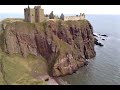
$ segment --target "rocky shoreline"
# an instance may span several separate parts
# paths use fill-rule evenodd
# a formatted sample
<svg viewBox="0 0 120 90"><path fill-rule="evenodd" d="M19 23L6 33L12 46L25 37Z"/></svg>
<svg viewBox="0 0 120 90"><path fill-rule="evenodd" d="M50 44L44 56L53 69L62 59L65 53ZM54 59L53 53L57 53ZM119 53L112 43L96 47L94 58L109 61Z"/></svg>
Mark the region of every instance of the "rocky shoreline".
<svg viewBox="0 0 120 90"><path fill-rule="evenodd" d="M36 79L41 80L42 80L46 82L48 86L49 85L71 85L66 82L60 77L51 77L48 75L41 75Z"/></svg>
<svg viewBox="0 0 120 90"><path fill-rule="evenodd" d="M45 78L47 79L43 79L47 82L48 85L71 85L69 84L60 77L50 77L49 75ZM100 36L104 37L108 37L108 35L104 34L103 35L101 34L95 35L97 34L93 34L95 41L94 39L94 44L102 47L103 46L105 46L100 42L99 41L97 38L100 38ZM83 66L87 66L88 65L90 61L88 60L87 59ZM105 40L105 38L101 38L101 40ZM77 73L75 70L73 73ZM44 75L42 78L45 77ZM70 75L71 75L71 74L70 73Z"/></svg>
<svg viewBox="0 0 120 90"><path fill-rule="evenodd" d="M105 38L102 38L100 37L108 37L108 35L104 34L93 34L94 38L94 41L95 45L101 46L101 47L105 46L100 42L99 42L97 38L101 38L102 39L100 40L104 40L105 42Z"/></svg>
<svg viewBox="0 0 120 90"><path fill-rule="evenodd" d="M54 78L54 79L58 84L59 85L71 85L69 84L65 81L59 77L60 78Z"/></svg>

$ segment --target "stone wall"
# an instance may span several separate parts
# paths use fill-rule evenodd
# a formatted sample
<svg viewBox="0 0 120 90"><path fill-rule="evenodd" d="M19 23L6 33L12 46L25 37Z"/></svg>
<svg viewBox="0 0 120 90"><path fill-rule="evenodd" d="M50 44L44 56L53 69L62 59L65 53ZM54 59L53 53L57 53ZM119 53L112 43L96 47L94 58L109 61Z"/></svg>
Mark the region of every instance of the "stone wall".
<svg viewBox="0 0 120 90"><path fill-rule="evenodd" d="M42 8L40 6L36 6L33 8L28 8L24 9L24 13L25 21L28 22L34 23L35 22L43 22L45 20L44 13L44 9L40 9Z"/></svg>
<svg viewBox="0 0 120 90"><path fill-rule="evenodd" d="M80 17L78 16L65 16L64 19L64 21L71 20L80 20Z"/></svg>
<svg viewBox="0 0 120 90"><path fill-rule="evenodd" d="M64 21L73 20L81 20L85 19L85 16L65 16L64 19Z"/></svg>
<svg viewBox="0 0 120 90"><path fill-rule="evenodd" d="M35 22L39 23L40 22L46 21L50 20L46 17L45 17L44 13L44 9L41 8L41 6L35 6L33 9L29 8L24 9L24 11L25 21L33 23ZM81 12L79 16L66 16L64 17L64 21L73 20L81 20L85 19L85 14L84 13L82 14ZM58 19L58 17L54 18L57 19Z"/></svg>
<svg viewBox="0 0 120 90"><path fill-rule="evenodd" d="M85 14L84 13L82 14L81 12L79 16L66 16L64 17L64 21L73 20L81 20L85 19Z"/></svg>
<svg viewBox="0 0 120 90"><path fill-rule="evenodd" d="M32 22L30 23L35 22L35 13L34 9L31 9L28 8L24 9L24 14L26 23L27 22Z"/></svg>
<svg viewBox="0 0 120 90"><path fill-rule="evenodd" d="M25 10L24 8L24 13L25 21L29 22L30 20L29 16L28 18L29 11L30 10L26 8Z"/></svg>
<svg viewBox="0 0 120 90"><path fill-rule="evenodd" d="M31 23L35 22L35 10L34 9L30 9L30 13L29 16L30 14L29 18L30 16L30 21Z"/></svg>
<svg viewBox="0 0 120 90"><path fill-rule="evenodd" d="M40 22L43 22L45 20L44 13L44 9L40 9Z"/></svg>

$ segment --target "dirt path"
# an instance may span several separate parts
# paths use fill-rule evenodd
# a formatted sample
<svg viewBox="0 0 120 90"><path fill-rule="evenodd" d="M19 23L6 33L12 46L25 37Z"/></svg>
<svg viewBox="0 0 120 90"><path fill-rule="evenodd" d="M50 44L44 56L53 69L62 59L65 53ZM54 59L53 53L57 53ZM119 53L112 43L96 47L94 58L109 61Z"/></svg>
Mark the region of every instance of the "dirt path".
<svg viewBox="0 0 120 90"><path fill-rule="evenodd" d="M47 82L47 85L59 85L53 78L48 75L41 75L36 79L42 80Z"/></svg>
<svg viewBox="0 0 120 90"><path fill-rule="evenodd" d="M59 76L59 78L55 78L51 77L48 75L42 75L38 77L38 79L43 80L47 82L47 85L71 85L61 79Z"/></svg>

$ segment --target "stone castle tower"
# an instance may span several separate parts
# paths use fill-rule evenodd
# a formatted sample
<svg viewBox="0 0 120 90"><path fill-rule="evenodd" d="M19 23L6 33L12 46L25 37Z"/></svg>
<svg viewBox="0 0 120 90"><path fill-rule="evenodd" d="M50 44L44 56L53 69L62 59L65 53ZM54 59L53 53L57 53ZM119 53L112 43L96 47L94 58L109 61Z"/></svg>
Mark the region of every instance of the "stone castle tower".
<svg viewBox="0 0 120 90"><path fill-rule="evenodd" d="M44 11L45 10L40 7L42 6L35 6L34 8L30 8L29 5L27 9L26 7L24 10L25 21L28 22L34 23L35 21L36 23L43 22L45 20Z"/></svg>

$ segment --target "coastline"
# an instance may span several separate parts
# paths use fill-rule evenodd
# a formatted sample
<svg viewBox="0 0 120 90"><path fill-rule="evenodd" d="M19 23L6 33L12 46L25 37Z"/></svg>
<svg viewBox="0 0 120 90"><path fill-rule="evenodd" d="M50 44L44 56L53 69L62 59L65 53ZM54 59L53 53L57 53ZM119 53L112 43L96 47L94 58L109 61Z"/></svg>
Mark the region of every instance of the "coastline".
<svg viewBox="0 0 120 90"><path fill-rule="evenodd" d="M60 60L62 62L58 62L58 63L54 65L58 67L59 67L60 70L59 74L57 75L60 76L61 74L61 77L63 73L61 73L61 70L66 70L64 74L65 75L73 72L74 74L75 72L78 68L82 66L87 65L87 63L84 64L83 57L76 57L79 58L81 60L78 64L76 60L76 62L73 62L74 61L73 57L74 59L74 56L72 56L71 52L69 52L68 53L69 49L68 45L65 45L65 47L67 47L66 51L67 53L68 52L66 56L66 54L65 52L65 57ZM61 79L63 78L57 77L51 77L47 74L42 74L44 75L41 75L37 78L44 81L45 81L46 85L70 85L65 81ZM12 20L11 19L7 19L3 22L5 23L1 26L5 29L4 30L6 30L5 28L6 24L5 22L16 22L16 19ZM27 24L24 26L26 27L28 31L25 32L26 36L29 34L29 30L28 29L30 29L32 32L32 28L33 28L37 29L35 27L29 28L28 28ZM29 39L25 37L25 43L26 41L25 46L27 42L27 44L31 43L30 40ZM21 35L16 34L18 35L17 36L20 36L20 35L23 36L24 38L24 34L18 32L21 32L19 30L17 31L15 28L16 33L18 33ZM23 55L27 53L28 53L29 55L29 50L33 49L31 47L33 46L30 46L31 49L26 50L26 51ZM64 45L64 44L63 42L62 48L59 49L63 52L64 50L63 51L64 47L63 49ZM39 49L42 50L42 48L41 47L48 44L45 43L44 45L40 44L43 46L39 47ZM12 38L10 38L8 38L9 41L11 41L9 40L13 38L12 37L14 37L14 33L13 35L12 33L13 36L11 36L10 37ZM36 39L35 41L33 37L34 44L35 44L37 48L37 46L35 42L36 42ZM19 24L20 23L15 24L21 27L21 23ZM9 44L11 46L12 46L12 42L11 42L6 43ZM21 47L19 48L24 48L20 50L23 50L25 48L21 46L20 46ZM14 39L17 40L19 39L16 38L16 35ZM24 32L23 29L19 29L23 32ZM67 69L69 69L71 70L67 72ZM10 26L9 24L9 28L11 28L11 24ZM92 57L88 55L88 58ZM13 43L16 45L17 45L17 43ZM44 52L44 49L43 52L45 53L42 54L46 53L46 51ZM11 51L9 51L12 53L15 53ZM33 55L33 51L30 51L32 53ZM76 54L77 54L77 52L73 53ZM64 69L60 69L61 68L66 68ZM14 23L13 25L12 27L14 27ZM65 35L66 33L65 31L65 33L63 32ZM56 45L60 46L58 44L58 43ZM53 76L57 76L56 74ZM37 51L36 47L35 50ZM74 63L68 63L71 62L72 62ZM43 32L42 29L41 32ZM67 36L66 39L68 39ZM42 42L42 41L40 42L41 44ZM48 40L47 43L49 43ZM86 47L88 47L87 44ZM53 51L55 50L53 49L52 49ZM94 52L90 53L93 54L93 53ZM22 25L24 24L23 22ZM89 22L88 24L90 25ZM31 23L30 25L32 26ZM90 30L92 29L87 29ZM82 36L81 39L82 41ZM43 40L44 42L44 39L42 39ZM23 44L22 41L21 43ZM11 48L12 48L12 47L8 47ZM68 60L67 62L65 61ZM67 66L65 65L68 64ZM17 21L19 21L18 19ZM83 23L82 21L81 23ZM7 37L6 40L7 41ZM75 42L77 42L76 40ZM29 44L31 45L33 44ZM39 46L39 44L37 45ZM9 48L8 50L10 50ZM72 52L74 52L73 50ZM87 51L86 53L88 53ZM16 26L15 27L16 29ZM14 31L14 28L13 29ZM8 35L9 36L9 33ZM59 38L58 39L59 41ZM72 38L71 39L72 41ZM56 43L56 40L55 41ZM88 41L87 42L88 44ZM82 52L82 49L81 50ZM36 55L36 52L35 53ZM57 66L58 65L60 66Z"/></svg>
<svg viewBox="0 0 120 90"><path fill-rule="evenodd" d="M51 77L48 75L39 75L41 76L37 77L37 79L45 81L47 84L48 85L71 85L66 82L60 77Z"/></svg>
<svg viewBox="0 0 120 90"><path fill-rule="evenodd" d="M59 78L54 78L54 79L58 84L59 85L71 85L69 84L65 81L62 79L60 78L62 77L57 77Z"/></svg>

